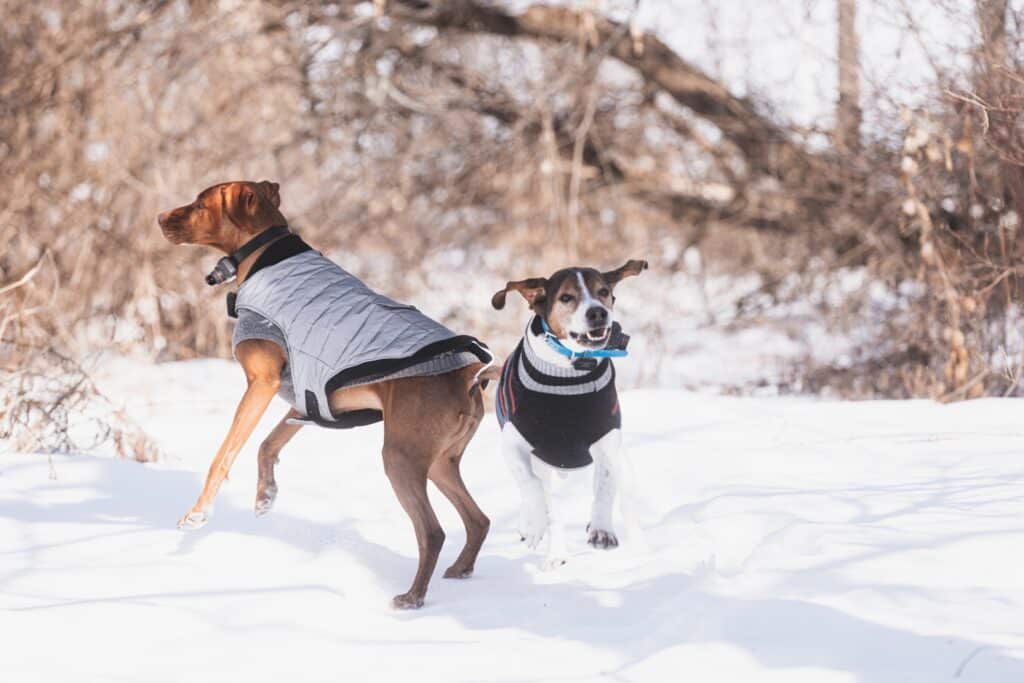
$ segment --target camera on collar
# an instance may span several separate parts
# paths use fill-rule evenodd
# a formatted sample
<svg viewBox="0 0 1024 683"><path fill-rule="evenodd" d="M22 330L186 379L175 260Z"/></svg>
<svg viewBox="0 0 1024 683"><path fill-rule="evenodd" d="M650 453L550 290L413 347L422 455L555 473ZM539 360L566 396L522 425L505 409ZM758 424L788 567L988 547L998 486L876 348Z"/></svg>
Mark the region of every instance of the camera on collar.
<svg viewBox="0 0 1024 683"><path fill-rule="evenodd" d="M213 270L206 276L206 283L211 286L218 285L235 279L237 275L237 263L230 257L222 257L217 263Z"/></svg>

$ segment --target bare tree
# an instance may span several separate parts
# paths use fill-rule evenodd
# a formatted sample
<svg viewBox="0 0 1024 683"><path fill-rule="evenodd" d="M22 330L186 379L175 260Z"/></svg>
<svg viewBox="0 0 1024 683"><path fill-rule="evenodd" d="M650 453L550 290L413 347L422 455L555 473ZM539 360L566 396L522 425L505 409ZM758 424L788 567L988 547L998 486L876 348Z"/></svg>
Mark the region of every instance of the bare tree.
<svg viewBox="0 0 1024 683"><path fill-rule="evenodd" d="M861 147L860 133L862 118L862 112L860 104L860 71L859 42L856 27L856 0L837 0L838 10L838 97L836 113L836 125L835 142L839 151L857 153Z"/></svg>
<svg viewBox="0 0 1024 683"><path fill-rule="evenodd" d="M979 49L987 70L996 69L1005 69L1007 64L1006 27L1008 0L976 0L976 11L980 33L980 42Z"/></svg>
<svg viewBox="0 0 1024 683"><path fill-rule="evenodd" d="M1008 0L976 0L976 11L980 38L976 51L975 81L974 86L976 95L989 104L988 121L985 126L997 148L1011 149L1020 146L1020 137L1017 120L1022 102L1019 97L1020 79L1012 73L1007 47L1007 22ZM997 182L1002 201L1016 210L1018 216L1024 216L1024 168L1018 160L1004 158L1000 165L1002 172ZM998 239L1000 259L1005 262L1011 249L1017 231L1007 232L1005 220L998 225ZM1017 276L1011 272L1004 280L1001 289L1006 307L1010 307Z"/></svg>

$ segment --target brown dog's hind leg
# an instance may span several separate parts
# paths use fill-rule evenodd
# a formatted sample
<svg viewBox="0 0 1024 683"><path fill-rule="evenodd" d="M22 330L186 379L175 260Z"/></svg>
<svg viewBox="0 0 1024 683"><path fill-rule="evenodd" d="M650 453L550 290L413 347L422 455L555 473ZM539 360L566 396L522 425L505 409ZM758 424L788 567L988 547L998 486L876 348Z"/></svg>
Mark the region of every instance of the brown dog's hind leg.
<svg viewBox="0 0 1024 683"><path fill-rule="evenodd" d="M477 557L489 530L490 520L480 509L468 491L461 477L459 466L462 455L461 451L456 454L438 459L433 465L429 473L430 478L456 509L464 524L466 532L466 543L456 560L444 573L444 578L467 578L472 575Z"/></svg>
<svg viewBox="0 0 1024 683"><path fill-rule="evenodd" d="M277 494L277 487L275 477L275 466L279 459L279 454L286 443L302 428L302 424L290 424L289 420L300 416L296 409L290 409L284 417L260 445L258 455L258 472L259 476L254 511L257 516L263 516L271 510Z"/></svg>
<svg viewBox="0 0 1024 683"><path fill-rule="evenodd" d="M428 585L444 542L445 535L429 502L426 487L429 456L423 457L421 447L390 443L386 435L383 452L384 468L400 503L412 521L418 545L419 559L417 571L410 589L406 593L393 597L393 607L400 609L414 609L422 606Z"/></svg>
<svg viewBox="0 0 1024 683"><path fill-rule="evenodd" d="M471 496L461 476L459 468L464 451L477 430L484 414L482 398L479 390L474 387L465 399L466 403L459 412L459 432L457 444L451 451L435 461L428 474L430 478L456 509L465 526L466 534L466 543L455 562L444 573L444 578L467 578L472 575L476 559L489 530L490 522Z"/></svg>

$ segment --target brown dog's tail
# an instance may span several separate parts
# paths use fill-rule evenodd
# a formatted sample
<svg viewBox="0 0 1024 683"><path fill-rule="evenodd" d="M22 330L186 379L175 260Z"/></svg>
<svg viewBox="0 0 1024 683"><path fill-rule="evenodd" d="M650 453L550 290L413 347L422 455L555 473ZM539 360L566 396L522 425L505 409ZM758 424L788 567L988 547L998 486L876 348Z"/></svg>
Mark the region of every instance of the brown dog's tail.
<svg viewBox="0 0 1024 683"><path fill-rule="evenodd" d="M496 381L500 378L502 370L502 364L495 360L488 364L478 363L469 366L472 371L472 378L468 387L468 392L471 393L478 387L482 390L486 389L489 381L492 380Z"/></svg>

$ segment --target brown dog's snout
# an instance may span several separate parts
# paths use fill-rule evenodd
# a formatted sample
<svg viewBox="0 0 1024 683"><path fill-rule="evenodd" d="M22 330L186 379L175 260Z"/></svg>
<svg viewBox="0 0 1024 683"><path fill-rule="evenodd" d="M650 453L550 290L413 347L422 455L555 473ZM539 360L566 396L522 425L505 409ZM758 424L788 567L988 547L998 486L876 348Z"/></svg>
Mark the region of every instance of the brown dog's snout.
<svg viewBox="0 0 1024 683"><path fill-rule="evenodd" d="M181 220L182 216L179 209L171 209L158 214L157 219L157 223L166 239L175 244L183 244L186 240L186 232Z"/></svg>

